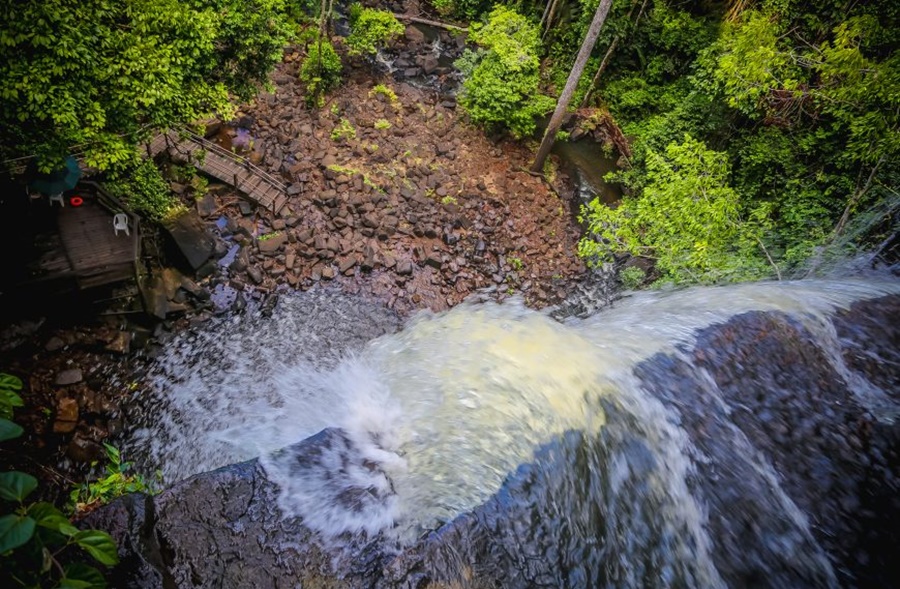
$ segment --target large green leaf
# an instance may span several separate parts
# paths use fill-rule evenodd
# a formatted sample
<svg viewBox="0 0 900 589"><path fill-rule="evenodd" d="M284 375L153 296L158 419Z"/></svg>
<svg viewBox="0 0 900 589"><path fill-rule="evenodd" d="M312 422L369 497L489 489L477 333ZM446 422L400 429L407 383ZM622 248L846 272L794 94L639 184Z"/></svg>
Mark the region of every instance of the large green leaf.
<svg viewBox="0 0 900 589"><path fill-rule="evenodd" d="M21 380L17 377L4 373L0 373L0 388L5 389L13 390L17 391L23 389L23 384Z"/></svg>
<svg viewBox="0 0 900 589"><path fill-rule="evenodd" d="M11 471L9 472L0 472L0 498L12 501L16 501L20 502L35 489L37 485L37 481L33 476L17 471Z"/></svg>
<svg viewBox="0 0 900 589"><path fill-rule="evenodd" d="M15 514L0 517L0 554L16 548L23 545L32 537L35 527L35 522L32 518Z"/></svg>
<svg viewBox="0 0 900 589"><path fill-rule="evenodd" d="M23 429L18 425L4 418L0 418L0 442L7 440L16 438L22 435Z"/></svg>
<svg viewBox="0 0 900 589"><path fill-rule="evenodd" d="M0 418L11 418L13 414L13 407L19 407L23 406L23 402L20 396L11 390L0 388Z"/></svg>
<svg viewBox="0 0 900 589"><path fill-rule="evenodd" d="M50 503L40 502L29 506L26 513L35 520L37 525L49 529L56 531L61 531L59 527L70 525L70 521L60 510Z"/></svg>
<svg viewBox="0 0 900 589"><path fill-rule="evenodd" d="M80 563L74 563L66 566L64 577L57 586L57 589L105 589L107 584L102 574L96 568Z"/></svg>
<svg viewBox="0 0 900 589"><path fill-rule="evenodd" d="M117 547L115 542L110 535L104 532L96 530L85 530L73 536L73 541L86 551L99 562L106 565L114 565L118 563Z"/></svg>

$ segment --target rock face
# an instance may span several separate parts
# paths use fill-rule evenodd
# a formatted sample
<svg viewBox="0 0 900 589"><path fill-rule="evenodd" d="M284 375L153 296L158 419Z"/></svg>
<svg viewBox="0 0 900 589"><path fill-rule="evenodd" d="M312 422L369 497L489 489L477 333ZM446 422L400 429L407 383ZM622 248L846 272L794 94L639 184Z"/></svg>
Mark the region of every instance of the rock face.
<svg viewBox="0 0 900 589"><path fill-rule="evenodd" d="M900 296L860 302L832 317L830 343L799 322L779 313L749 312L699 332L695 344L676 353L656 355L634 368L643 390L663 405L691 439L685 451L693 466L686 481L692 496L708 509L709 555L721 580L730 587L900 586L900 566L894 553L900 542L900 459L900 425L887 419L883 409L900 405ZM607 424L596 435L573 431L537 451L533 462L510 474L501 490L481 506L453 520L400 553L383 540L347 539L343 549L328 549L297 519L283 519L276 506L276 489L255 460L191 478L154 497L128 496L88 516L87 524L110 530L119 540L122 560L110 585L117 587L546 587L699 586L703 580L689 568L673 569L657 558L674 550L656 528L654 507L642 499L657 465L627 407L612 401L605 405ZM320 449L343 438L338 430L326 430L292 447L294 452L313 461ZM584 467L585 455L616 466L622 493L609 480Z"/></svg>

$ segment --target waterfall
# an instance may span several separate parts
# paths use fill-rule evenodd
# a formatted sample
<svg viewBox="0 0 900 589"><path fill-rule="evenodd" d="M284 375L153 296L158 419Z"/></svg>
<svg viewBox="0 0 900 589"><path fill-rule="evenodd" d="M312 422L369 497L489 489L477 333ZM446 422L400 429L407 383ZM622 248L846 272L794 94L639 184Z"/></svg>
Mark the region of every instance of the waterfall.
<svg viewBox="0 0 900 589"><path fill-rule="evenodd" d="M757 434L742 423L742 413L756 403L753 413L765 420L766 399L742 400L704 357L689 353L703 329L753 311L776 312L817 339L823 364L846 381L857 403L881 423L892 424L898 410L888 390L847 368L832 315L858 301L900 292L897 281L836 280L766 283L633 294L591 317L559 322L520 303L466 303L442 314L421 313L401 328L392 314L340 295L316 292L286 296L272 315L227 319L178 336L157 362L132 419L138 423L126 445L146 470L161 469L167 483L256 456L279 488L279 510L318 532L324 543L341 543L348 534L382 538L399 550L469 514L513 545L552 547L557 574L548 586L718 587L764 575L771 586L839 586L838 575L808 516L808 497L792 488ZM793 394L789 360L756 378L772 378L772 396ZM333 432L311 451L299 441L328 428ZM690 376L689 392L681 395L669 381ZM656 357L667 369L647 368ZM709 354L727 349L723 340Z"/></svg>

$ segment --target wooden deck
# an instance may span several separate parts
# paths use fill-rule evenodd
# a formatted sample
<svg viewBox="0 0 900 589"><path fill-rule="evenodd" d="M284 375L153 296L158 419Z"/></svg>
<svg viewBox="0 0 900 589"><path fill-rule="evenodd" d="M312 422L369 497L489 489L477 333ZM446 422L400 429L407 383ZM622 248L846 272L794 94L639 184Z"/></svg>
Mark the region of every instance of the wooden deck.
<svg viewBox="0 0 900 589"><path fill-rule="evenodd" d="M245 195L248 200L273 212L277 215L287 202L286 186L281 180L242 157L223 149L219 146L199 136L182 130L181 132L172 131L156 136L147 146L147 154L152 158L166 150L172 158L189 163L204 172L233 186Z"/></svg>
<svg viewBox="0 0 900 589"><path fill-rule="evenodd" d="M139 254L139 233L134 217L130 216L130 236L120 231L116 236L113 227L113 214L92 197L86 197L83 205L78 207L66 206L57 210L57 232L39 237L43 242L36 244L36 249L42 252L33 269L32 277L36 280L73 279L79 288L85 289L109 283L132 279L135 275L135 264Z"/></svg>

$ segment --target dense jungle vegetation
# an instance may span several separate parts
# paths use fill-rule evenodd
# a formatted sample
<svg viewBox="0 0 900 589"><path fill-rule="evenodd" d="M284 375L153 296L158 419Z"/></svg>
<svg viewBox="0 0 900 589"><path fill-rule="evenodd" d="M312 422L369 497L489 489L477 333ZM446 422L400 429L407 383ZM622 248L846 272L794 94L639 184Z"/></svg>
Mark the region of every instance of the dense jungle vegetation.
<svg viewBox="0 0 900 589"><path fill-rule="evenodd" d="M632 152L614 179L624 184L626 196L615 210L595 201L583 214L592 234L581 241L581 254L598 261L626 253L653 259L658 279L679 282L712 282L795 275L809 270L828 256L843 256L860 247L871 247L896 231L898 222L900 165L900 4L888 1L732 0L728 2L679 2L671 0L622 0L613 3L572 104L599 109L585 115L589 121L608 111L629 140ZM526 30L542 19L541 45L535 52L542 61L540 86L546 95L558 95L600 0L550 0L548 4L517 5L528 22L516 30ZM487 31L498 22L510 20L509 9L462 1L438 7L457 16L488 18ZM475 120L483 119L481 101L472 99L492 86L479 81L476 88L465 87L463 103ZM488 124L508 121L512 133L529 132L507 114L494 116ZM537 98L523 90L520 110L530 111ZM494 43L482 41L474 37L488 52L512 52ZM530 71L519 64L512 69L518 77Z"/></svg>
<svg viewBox="0 0 900 589"><path fill-rule="evenodd" d="M616 209L594 202L583 213L589 232L579 252L596 263L635 255L653 263L653 278L677 282L712 282L798 275L826 257L873 247L896 231L900 198L897 190L900 173L900 4L890 0L732 0L693 2L670 0L614 0L570 107L581 107L580 125L612 124L629 142L614 180L623 184L626 196ZM88 162L126 183L138 170L144 182L123 193L148 193L150 171L133 157L134 145L155 130L213 115L228 117L235 104L252 96L264 84L286 41L301 42L308 54L300 74L309 91L308 105L318 107L325 92L340 92L341 55L369 54L398 36L402 28L376 1L355 9L311 1L155 0L140 3L94 0L78 3L14 2L0 29L0 147L5 158L37 154L46 169L74 145L84 151ZM432 0L437 17L470 26L469 48L457 64L465 78L459 102L473 123L526 140L533 136L538 118L551 112L600 0L559 0L495 3L484 0ZM319 14L349 11L352 31L348 39L337 39ZM145 212L159 219L168 207L160 195L147 194Z"/></svg>

